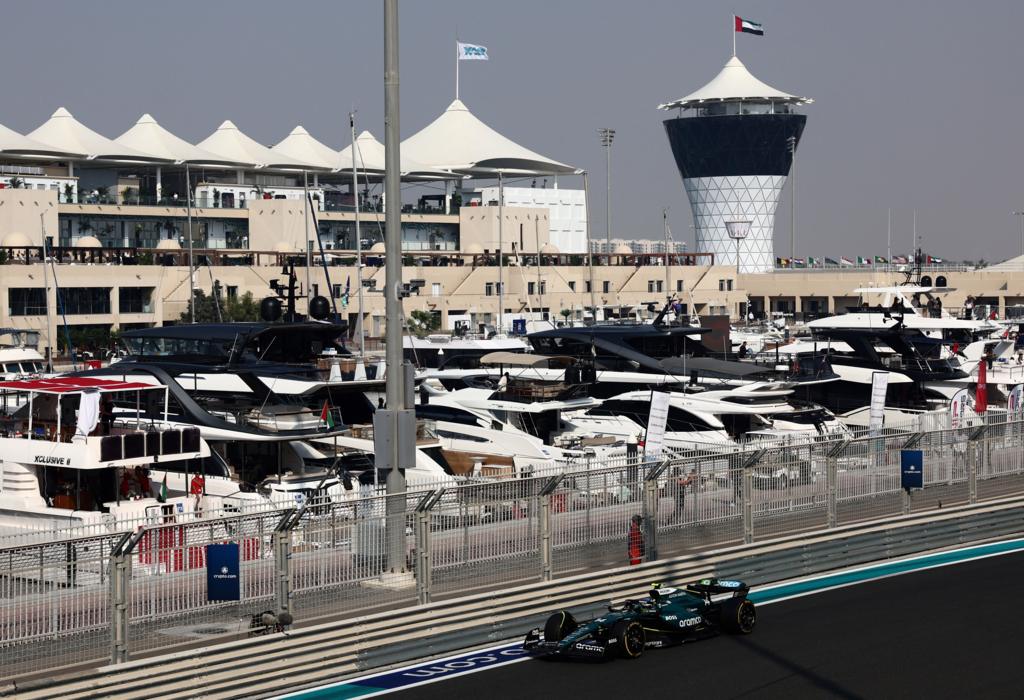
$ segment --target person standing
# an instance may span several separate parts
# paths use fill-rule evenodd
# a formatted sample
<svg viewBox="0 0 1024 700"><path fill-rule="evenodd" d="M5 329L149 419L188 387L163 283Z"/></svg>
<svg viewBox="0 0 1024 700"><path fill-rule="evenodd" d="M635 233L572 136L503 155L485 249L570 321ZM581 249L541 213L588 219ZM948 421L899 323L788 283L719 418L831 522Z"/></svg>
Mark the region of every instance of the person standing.
<svg viewBox="0 0 1024 700"><path fill-rule="evenodd" d="M631 519L628 536L628 552L630 565L637 565L642 563L645 552L645 546L644 535L642 529L642 523L643 519L641 515L635 514Z"/></svg>
<svg viewBox="0 0 1024 700"><path fill-rule="evenodd" d="M973 320L974 300L972 295L968 295L964 303L964 320Z"/></svg>
<svg viewBox="0 0 1024 700"><path fill-rule="evenodd" d="M695 481L695 470L691 469L689 473L684 475L680 475L677 479L676 501L674 515L676 522L682 522L684 518L685 502L686 492L687 488L693 485Z"/></svg>
<svg viewBox="0 0 1024 700"><path fill-rule="evenodd" d="M738 351L738 358L742 360L746 358L749 354L749 350L747 346L747 342L743 341Z"/></svg>

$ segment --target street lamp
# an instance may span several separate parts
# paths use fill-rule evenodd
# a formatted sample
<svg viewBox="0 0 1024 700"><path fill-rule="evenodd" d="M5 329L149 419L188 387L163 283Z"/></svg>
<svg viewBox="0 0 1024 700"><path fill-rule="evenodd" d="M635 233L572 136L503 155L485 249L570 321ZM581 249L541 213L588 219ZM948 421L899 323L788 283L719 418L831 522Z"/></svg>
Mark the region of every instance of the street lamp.
<svg viewBox="0 0 1024 700"><path fill-rule="evenodd" d="M610 255L611 252L611 230L610 197L611 192L610 177L610 149L616 133L614 129L606 128L599 128L598 132L601 145L605 147L606 153L606 236L607 250Z"/></svg>
<svg viewBox="0 0 1024 700"><path fill-rule="evenodd" d="M1011 213L1018 217L1020 221L1021 226L1020 243L1020 255L1024 256L1024 211L1015 211Z"/></svg>
<svg viewBox="0 0 1024 700"><path fill-rule="evenodd" d="M740 273L740 247L741 241L747 237L752 222L748 220L744 221L729 221L725 224L729 237L736 241L736 257L737 277Z"/></svg>

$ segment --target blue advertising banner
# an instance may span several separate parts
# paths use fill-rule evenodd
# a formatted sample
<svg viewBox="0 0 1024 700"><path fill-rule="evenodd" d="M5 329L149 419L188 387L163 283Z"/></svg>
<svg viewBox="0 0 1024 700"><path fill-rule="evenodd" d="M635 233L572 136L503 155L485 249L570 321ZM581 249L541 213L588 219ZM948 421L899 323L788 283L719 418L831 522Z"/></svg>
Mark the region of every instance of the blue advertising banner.
<svg viewBox="0 0 1024 700"><path fill-rule="evenodd" d="M239 545L234 542L224 544L211 544L206 546L208 601L240 600L240 581L239 574L240 566Z"/></svg>
<svg viewBox="0 0 1024 700"><path fill-rule="evenodd" d="M919 489L923 488L923 452L920 450L901 450L901 487L904 489Z"/></svg>

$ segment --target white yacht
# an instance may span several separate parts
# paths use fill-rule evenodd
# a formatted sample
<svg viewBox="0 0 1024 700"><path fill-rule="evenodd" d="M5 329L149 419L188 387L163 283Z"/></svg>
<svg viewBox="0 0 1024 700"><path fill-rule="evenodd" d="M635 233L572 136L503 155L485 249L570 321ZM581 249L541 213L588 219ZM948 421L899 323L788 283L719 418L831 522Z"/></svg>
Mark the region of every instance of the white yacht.
<svg viewBox="0 0 1024 700"><path fill-rule="evenodd" d="M194 515L197 509L217 510L221 505L217 498L198 499L181 496L162 497L163 483L155 481L152 470L157 464L180 464L210 457L209 447L196 429L175 427L163 419L139 414L113 421L104 415L102 404L109 398L130 396L141 404L141 394L158 394L166 400L166 392L143 383L71 377L0 381L0 390L23 393L27 399L19 409L0 418L0 532L6 533L62 529L91 524L111 529L161 523Z"/></svg>

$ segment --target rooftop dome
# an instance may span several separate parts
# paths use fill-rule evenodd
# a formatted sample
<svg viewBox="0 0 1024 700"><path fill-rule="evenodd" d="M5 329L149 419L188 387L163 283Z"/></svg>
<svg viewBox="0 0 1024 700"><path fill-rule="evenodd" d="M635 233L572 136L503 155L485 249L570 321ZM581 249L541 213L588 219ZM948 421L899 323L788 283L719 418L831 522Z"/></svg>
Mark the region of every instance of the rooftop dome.
<svg viewBox="0 0 1024 700"><path fill-rule="evenodd" d="M369 250L370 253L375 253L380 254L385 253L386 248L384 242L377 242L372 245Z"/></svg>
<svg viewBox="0 0 1024 700"><path fill-rule="evenodd" d="M90 236L85 236L78 239L74 244L75 247L82 248L98 248L103 247L101 242L96 237Z"/></svg>
<svg viewBox="0 0 1024 700"><path fill-rule="evenodd" d="M634 255L633 251L628 245L624 244L620 244L615 247L613 254L618 256L629 255Z"/></svg>
<svg viewBox="0 0 1024 700"><path fill-rule="evenodd" d="M178 241L173 239L164 239L159 241L156 247L159 250L180 250L181 247Z"/></svg>
<svg viewBox="0 0 1024 700"><path fill-rule="evenodd" d="M32 243L26 234L19 232L12 232L3 237L0 241L0 246L5 247L28 247L32 245Z"/></svg>
<svg viewBox="0 0 1024 700"><path fill-rule="evenodd" d="M544 244L541 248L540 252L543 254L552 255L556 255L560 254L559 248L553 244L549 242Z"/></svg>
<svg viewBox="0 0 1024 700"><path fill-rule="evenodd" d="M757 100L798 104L806 104L813 101L809 98L795 96L781 91L764 83L752 75L746 66L734 55L725 65L716 77L695 92L671 102L659 105L659 109L691 108L709 102Z"/></svg>

